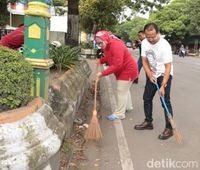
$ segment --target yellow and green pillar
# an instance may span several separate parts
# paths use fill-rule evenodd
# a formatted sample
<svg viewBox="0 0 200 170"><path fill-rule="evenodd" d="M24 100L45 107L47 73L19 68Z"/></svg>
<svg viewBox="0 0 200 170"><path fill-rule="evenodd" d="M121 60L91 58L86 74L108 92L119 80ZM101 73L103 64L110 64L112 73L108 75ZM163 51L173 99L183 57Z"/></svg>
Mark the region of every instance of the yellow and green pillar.
<svg viewBox="0 0 200 170"><path fill-rule="evenodd" d="M49 77L50 72L50 68L53 64L53 62L49 57L49 29L50 25L49 21L50 15L49 11L49 7L46 0L36 0L28 3L28 8L25 12L24 27L25 25L24 40L24 55L25 57L31 64L33 66L34 78L32 89L32 96L38 96L42 97L45 99L49 98L48 97Z"/></svg>

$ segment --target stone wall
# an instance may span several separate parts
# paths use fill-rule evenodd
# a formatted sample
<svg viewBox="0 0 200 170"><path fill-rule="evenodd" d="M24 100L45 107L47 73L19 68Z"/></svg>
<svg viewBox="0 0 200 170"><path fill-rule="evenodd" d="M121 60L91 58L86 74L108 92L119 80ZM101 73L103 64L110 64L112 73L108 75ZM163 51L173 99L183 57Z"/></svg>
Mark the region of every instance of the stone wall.
<svg viewBox="0 0 200 170"><path fill-rule="evenodd" d="M49 100L48 102L50 106L53 110L54 111L54 115L64 124L67 138L70 134L72 129L73 122L75 115L76 112L80 104L80 102L82 98L86 88L88 87L89 79L88 80L90 73L91 75L91 70L88 64L85 60L83 60L79 63L73 68L68 71L61 77L55 82L50 85L49 94Z"/></svg>

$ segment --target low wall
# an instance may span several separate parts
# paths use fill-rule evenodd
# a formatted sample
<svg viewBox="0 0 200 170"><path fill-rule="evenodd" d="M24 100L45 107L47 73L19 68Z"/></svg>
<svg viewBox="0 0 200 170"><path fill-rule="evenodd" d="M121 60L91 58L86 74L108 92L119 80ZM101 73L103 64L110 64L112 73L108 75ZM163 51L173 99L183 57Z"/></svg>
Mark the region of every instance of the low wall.
<svg viewBox="0 0 200 170"><path fill-rule="evenodd" d="M94 49L83 49L82 47L81 52L81 54L83 58L90 58L94 59L96 56L96 50Z"/></svg>
<svg viewBox="0 0 200 170"><path fill-rule="evenodd" d="M64 137L68 137L71 132L76 111L78 110L80 103L89 82L89 77L91 70L87 62L83 60L76 65L62 76L50 85L49 92L49 98L46 103L40 98L35 99L25 107L11 111L0 113L0 169L3 170L59 170L59 151Z"/></svg>
<svg viewBox="0 0 200 170"><path fill-rule="evenodd" d="M0 169L3 170L37 170L35 169L41 170L48 166L52 168L50 161L58 152L60 148L64 134L64 125L54 116L53 111L47 104L43 103L41 97L40 99L36 98L30 104L25 107L6 112L0 113L1 120L0 123ZM57 168L52 170L58 170Z"/></svg>
<svg viewBox="0 0 200 170"><path fill-rule="evenodd" d="M76 110L77 111L86 88L88 87L89 79L88 80L90 73L91 75L91 70L88 64L85 60L83 60L79 63L73 68L68 71L61 77L51 84L49 90L49 100L48 102L54 112L54 115L64 124L66 132L66 136L67 138L70 134L72 129L73 122L75 117Z"/></svg>

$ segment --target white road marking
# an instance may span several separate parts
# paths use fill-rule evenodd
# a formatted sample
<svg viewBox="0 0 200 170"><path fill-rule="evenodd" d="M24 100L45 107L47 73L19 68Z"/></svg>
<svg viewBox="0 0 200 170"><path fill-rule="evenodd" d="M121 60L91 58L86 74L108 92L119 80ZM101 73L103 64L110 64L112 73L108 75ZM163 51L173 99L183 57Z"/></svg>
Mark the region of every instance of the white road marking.
<svg viewBox="0 0 200 170"><path fill-rule="evenodd" d="M117 140L118 146L120 157L121 164L122 168L122 170L134 170L133 164L129 150L126 138L124 133L123 126L121 120L117 120L113 122L114 124L115 129L116 133ZM108 91L111 105L111 108L112 112L113 112L116 106L116 101L113 90L111 83L111 81L109 77L105 77L105 78L107 82Z"/></svg>

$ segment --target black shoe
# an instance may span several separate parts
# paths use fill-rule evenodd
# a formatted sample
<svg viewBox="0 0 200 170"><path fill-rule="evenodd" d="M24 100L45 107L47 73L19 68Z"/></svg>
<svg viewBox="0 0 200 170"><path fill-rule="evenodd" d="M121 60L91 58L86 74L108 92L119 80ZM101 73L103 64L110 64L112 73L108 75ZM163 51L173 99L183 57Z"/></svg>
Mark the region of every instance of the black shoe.
<svg viewBox="0 0 200 170"><path fill-rule="evenodd" d="M136 78L133 82L133 84L138 84L138 78Z"/></svg>
<svg viewBox="0 0 200 170"><path fill-rule="evenodd" d="M157 137L161 140L165 140L171 137L172 135L173 137L173 130L168 128L163 129L165 130Z"/></svg>
<svg viewBox="0 0 200 170"><path fill-rule="evenodd" d="M153 128L153 124L150 122L144 121L143 123L139 125L135 125L135 127L133 127L137 130L152 130Z"/></svg>

